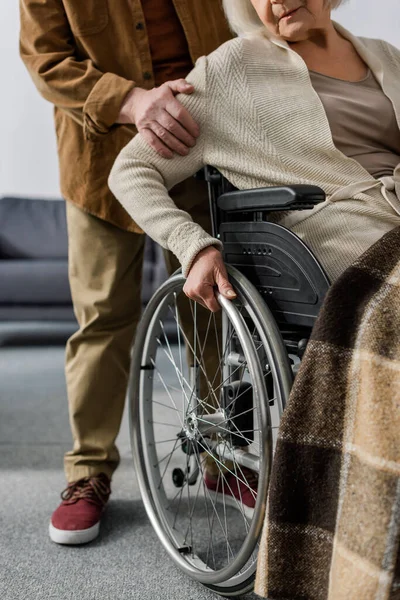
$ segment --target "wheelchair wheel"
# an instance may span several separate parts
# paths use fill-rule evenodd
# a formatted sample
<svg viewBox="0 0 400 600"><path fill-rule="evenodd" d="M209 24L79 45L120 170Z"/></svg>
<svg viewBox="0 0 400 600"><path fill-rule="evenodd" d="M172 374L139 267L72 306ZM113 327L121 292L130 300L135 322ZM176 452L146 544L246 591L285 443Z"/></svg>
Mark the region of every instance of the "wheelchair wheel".
<svg viewBox="0 0 400 600"><path fill-rule="evenodd" d="M292 374L286 350L273 317L258 292L239 271L229 266L230 280L237 294L237 300L231 302L220 296L221 311L217 316L185 298L182 290L186 279L177 273L164 283L149 302L138 328L133 353L128 393L132 447L141 494L150 520L161 542L172 559L186 574L222 596L236 596L251 590L254 582L259 538L264 517L275 433L292 384ZM251 509L243 503L241 491L248 488L254 499ZM215 490L205 483L204 471L214 472ZM258 484L250 487L248 473L257 474Z"/></svg>

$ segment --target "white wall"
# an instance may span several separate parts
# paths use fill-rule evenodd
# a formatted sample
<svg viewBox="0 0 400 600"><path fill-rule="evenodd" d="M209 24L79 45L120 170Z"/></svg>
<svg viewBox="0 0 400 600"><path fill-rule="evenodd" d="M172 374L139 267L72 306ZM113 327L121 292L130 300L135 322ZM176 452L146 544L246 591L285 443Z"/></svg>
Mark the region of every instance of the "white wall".
<svg viewBox="0 0 400 600"><path fill-rule="evenodd" d="M52 119L52 108L37 93L18 55L18 0L3 0L0 16L0 195L11 194L45 197L59 197L57 157ZM334 18L357 35L383 38L400 48L400 0L351 0L334 13Z"/></svg>
<svg viewBox="0 0 400 600"><path fill-rule="evenodd" d="M58 169L55 139L52 121L52 106L39 96L18 54L19 17L17 0L1 0L0 25L0 197L7 194L24 195L31 197L60 197L58 181Z"/></svg>
<svg viewBox="0 0 400 600"><path fill-rule="evenodd" d="M333 19L337 21L356 35L383 39L400 48L400 0L347 0L340 8L333 12Z"/></svg>

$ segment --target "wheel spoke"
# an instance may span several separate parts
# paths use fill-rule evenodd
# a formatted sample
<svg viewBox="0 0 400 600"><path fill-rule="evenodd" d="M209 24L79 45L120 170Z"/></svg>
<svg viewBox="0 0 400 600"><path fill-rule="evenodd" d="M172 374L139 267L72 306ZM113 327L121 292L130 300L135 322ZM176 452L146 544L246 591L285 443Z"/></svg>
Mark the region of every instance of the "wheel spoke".
<svg viewBox="0 0 400 600"><path fill-rule="evenodd" d="M181 383L181 389L184 394L187 401L189 404L189 398L188 398L184 388L183 384L184 382L189 389L190 390L191 388L190 384L187 381L182 372L180 372L174 360L173 355L171 351L168 353L163 346L161 342L161 340L157 339L159 346L167 357L170 362L174 368L176 374L179 382Z"/></svg>
<svg viewBox="0 0 400 600"><path fill-rule="evenodd" d="M159 460L155 463L153 465L154 468L157 467L175 452L180 448L180 446L176 446L172 451L163 456L163 458ZM152 445L154 445L153 443Z"/></svg>
<svg viewBox="0 0 400 600"><path fill-rule="evenodd" d="M177 439L175 442L173 449L170 454L168 460L166 464L158 486L158 489L160 489L162 484L169 465L173 454L175 451L178 441L179 441L178 438ZM158 466L160 463L160 462L156 465Z"/></svg>
<svg viewBox="0 0 400 600"><path fill-rule="evenodd" d="M183 361L182 357L181 338L180 327L177 328L178 332L178 347L180 362L180 372L183 373ZM177 303L177 295L175 291L174 295L175 313L177 323L179 323L179 319ZM184 392L182 389L182 419L184 420L185 416L184 399Z"/></svg>
<svg viewBox="0 0 400 600"><path fill-rule="evenodd" d="M213 526L215 515L213 511L212 518L212 522L210 525L210 520L208 508L206 487L203 475L203 471L202 467L204 465L206 458L206 454L203 458L203 465L200 462L199 457L196 452L196 460L199 470L201 482L203 489L203 493L205 500L205 507L207 520L209 528L209 541L207 549L206 563L208 563L209 552L210 550L210 546L211 544L211 549L213 560L215 570L216 566L214 551L212 543ZM200 489L200 483L199 486Z"/></svg>
<svg viewBox="0 0 400 600"><path fill-rule="evenodd" d="M224 468L228 472L233 475L235 474L222 462L218 459L217 458L214 454L210 453L206 446L202 446L204 445L200 443L202 442L198 442L199 444L203 449L215 462L218 466ZM246 481L239 478L238 481L239 481L248 487L249 487Z"/></svg>
<svg viewBox="0 0 400 600"><path fill-rule="evenodd" d="M175 407L174 406L170 406L160 402L153 399L153 404L156 404L164 407L165 408L172 410L178 413L178 417L180 411Z"/></svg>
<svg viewBox="0 0 400 600"><path fill-rule="evenodd" d="M180 508L183 495L183 493L186 482L184 482L180 489L174 497L170 504L166 507L167 511L168 509L179 494L179 500L177 508L175 514L175 516L173 524L173 529L175 528Z"/></svg>
<svg viewBox="0 0 400 600"><path fill-rule="evenodd" d="M151 361L162 384L167 394L170 399L173 406L177 412L178 416L180 419L180 423L183 428L183 422L180 417L179 412L174 401L164 380L157 368L156 369L155 363L153 359L151 359Z"/></svg>
<svg viewBox="0 0 400 600"><path fill-rule="evenodd" d="M170 427L172 427L176 429L177 425L175 424L168 423L155 421L149 420L148 423L152 424L165 426Z"/></svg>
<svg viewBox="0 0 400 600"><path fill-rule="evenodd" d="M221 528L223 534L228 545L229 543L227 536L227 533L222 524L217 510L216 507L217 502L216 501L214 502L206 485L205 486L205 490L212 505L214 513Z"/></svg>
<svg viewBox="0 0 400 600"><path fill-rule="evenodd" d="M183 337L184 337L185 341L192 353L195 358L197 356L194 350L193 351L193 347L183 329L181 329ZM200 365L200 367L209 385L210 382L208 380L207 375L204 368ZM209 405L212 406L214 409L214 406L213 405ZM217 398L214 399L217 400Z"/></svg>
<svg viewBox="0 0 400 600"><path fill-rule="evenodd" d="M217 465L222 474L226 471L235 476L237 480L245 485L249 489L255 499L256 497L251 487L248 483L246 478L241 468L239 463L236 461L231 461L233 465L237 464L241 474L242 479L229 469L223 461L225 457L221 457L221 461L217 460L216 456L211 454ZM227 482L226 482L232 494L232 497L234 497L232 490ZM225 444L226 448L228 446ZM221 466L222 468L224 470L221 470ZM235 498L235 499L237 503L237 499ZM239 504L238 507L240 509Z"/></svg>
<svg viewBox="0 0 400 600"><path fill-rule="evenodd" d="M202 436L204 437L208 437L204 435L209 431L214 429L218 426L218 432L223 431L224 433L232 435L233 434L237 435L240 434L242 438L243 439L247 442L251 443L253 442L251 439L247 438L243 435L242 435L244 432L238 429L236 425L233 423L231 424L235 426L236 431L237 432L235 432L231 430L220 426L220 424L217 426L209 421L200 417L197 417L197 420L206 424L210 424L210 428L202 430Z"/></svg>

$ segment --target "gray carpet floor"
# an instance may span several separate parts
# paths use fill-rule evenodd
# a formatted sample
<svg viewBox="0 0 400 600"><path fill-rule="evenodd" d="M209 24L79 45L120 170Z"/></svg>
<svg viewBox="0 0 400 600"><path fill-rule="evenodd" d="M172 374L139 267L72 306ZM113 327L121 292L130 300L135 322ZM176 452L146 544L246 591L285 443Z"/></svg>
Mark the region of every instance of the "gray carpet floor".
<svg viewBox="0 0 400 600"><path fill-rule="evenodd" d="M67 600L162 600L211 600L217 596L179 571L166 554L151 527L142 504L131 460L127 420L125 415L118 442L122 460L113 480L113 494L103 521L99 538L89 545L78 547L62 547L51 542L47 534L50 515L59 502L59 494L65 485L62 462L64 452L71 446L63 368L64 350L60 347L0 348L0 597L4 600L33 600L44 599ZM257 597L248 594L248 599Z"/></svg>

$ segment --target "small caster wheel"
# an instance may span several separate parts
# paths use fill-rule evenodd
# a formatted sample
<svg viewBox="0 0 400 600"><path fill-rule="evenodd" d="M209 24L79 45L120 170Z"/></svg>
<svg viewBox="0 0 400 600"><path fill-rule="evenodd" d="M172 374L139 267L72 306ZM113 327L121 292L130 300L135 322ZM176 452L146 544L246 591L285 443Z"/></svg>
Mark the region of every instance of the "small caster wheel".
<svg viewBox="0 0 400 600"><path fill-rule="evenodd" d="M175 487L180 488L183 486L185 480L185 476L183 470L179 468L175 468L172 473L172 477L173 483Z"/></svg>
<svg viewBox="0 0 400 600"><path fill-rule="evenodd" d="M302 358L304 354L308 343L308 339L301 339L298 344L298 354L300 358Z"/></svg>

